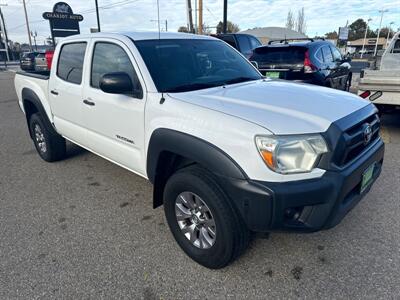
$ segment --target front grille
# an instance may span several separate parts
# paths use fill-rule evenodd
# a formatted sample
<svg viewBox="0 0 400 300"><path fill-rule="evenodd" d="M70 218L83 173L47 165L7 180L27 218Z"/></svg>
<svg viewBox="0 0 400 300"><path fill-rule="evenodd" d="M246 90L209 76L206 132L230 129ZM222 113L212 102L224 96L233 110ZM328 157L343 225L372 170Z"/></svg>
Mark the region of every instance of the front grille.
<svg viewBox="0 0 400 300"><path fill-rule="evenodd" d="M377 114L373 114L365 119L360 121L344 131L340 139L339 145L340 153L336 157L336 164L339 166L343 166L355 159L367 148L376 141L379 137L380 124L380 120ZM366 143L364 130L369 125L371 129L371 136L370 140Z"/></svg>

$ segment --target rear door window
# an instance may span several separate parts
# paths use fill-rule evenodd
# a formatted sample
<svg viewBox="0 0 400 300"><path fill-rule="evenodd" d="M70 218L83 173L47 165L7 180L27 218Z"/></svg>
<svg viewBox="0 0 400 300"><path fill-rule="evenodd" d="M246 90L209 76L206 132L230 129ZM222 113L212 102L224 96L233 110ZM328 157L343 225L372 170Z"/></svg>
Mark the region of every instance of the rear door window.
<svg viewBox="0 0 400 300"><path fill-rule="evenodd" d="M251 47L250 42L247 36L245 35L238 34L236 37L237 37L240 49L240 52L246 55L251 55L252 51L253 48Z"/></svg>
<svg viewBox="0 0 400 300"><path fill-rule="evenodd" d="M86 42L79 42L77 43L71 43L63 45L61 49L58 61L57 74L58 77L68 82L76 84L80 84L82 80L82 74L84 59L86 48Z"/></svg>
<svg viewBox="0 0 400 300"><path fill-rule="evenodd" d="M323 47L322 48L322 54L323 52L324 61L325 63L329 63L333 62L333 58L332 53L329 46L325 46Z"/></svg>

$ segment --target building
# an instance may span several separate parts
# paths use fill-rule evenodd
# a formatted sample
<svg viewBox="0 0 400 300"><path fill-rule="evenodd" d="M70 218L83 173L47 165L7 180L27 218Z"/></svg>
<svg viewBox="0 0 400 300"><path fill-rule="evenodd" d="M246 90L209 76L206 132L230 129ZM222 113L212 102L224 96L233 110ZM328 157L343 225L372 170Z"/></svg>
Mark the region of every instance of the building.
<svg viewBox="0 0 400 300"><path fill-rule="evenodd" d="M261 28L255 28L242 31L239 33L244 33L252 35L258 38L263 44L267 44L269 41L273 40L292 39L296 39L307 38L307 36L303 34L293 30L287 28L281 27L263 27Z"/></svg>
<svg viewBox="0 0 400 300"><path fill-rule="evenodd" d="M361 51L363 45L364 39L362 39L364 38L356 40L347 42L347 46L353 48L355 53L359 53L359 51ZM370 52L374 52L377 39L378 38L368 38L366 39L365 40L365 44L364 48L367 53ZM387 39L384 37L380 37L378 41L377 51L386 48L387 44Z"/></svg>

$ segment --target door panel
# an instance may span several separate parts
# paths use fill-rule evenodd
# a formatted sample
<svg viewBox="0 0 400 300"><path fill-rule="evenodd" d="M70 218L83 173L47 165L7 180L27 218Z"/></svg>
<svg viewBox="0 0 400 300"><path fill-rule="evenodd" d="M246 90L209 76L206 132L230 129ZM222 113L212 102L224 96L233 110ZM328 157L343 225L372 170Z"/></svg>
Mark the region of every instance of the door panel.
<svg viewBox="0 0 400 300"><path fill-rule="evenodd" d="M137 76L138 72L136 64L132 55L129 50L124 44L114 41L112 43L99 39L94 39L91 51L92 58L90 60L92 64L87 74L87 80L83 99L93 103L92 105L84 105L83 114L87 131L87 143L88 147L97 153L111 160L140 174L145 174L144 153L144 120L145 96L141 99L136 98L132 94L112 94L103 92L99 87L99 82L101 78L105 73L117 72L124 72L129 75L136 90L142 89L143 84Z"/></svg>
<svg viewBox="0 0 400 300"><path fill-rule="evenodd" d="M83 64L87 43L83 42L71 43L63 45L60 51L56 73L50 76L49 89L49 97L54 118L54 122L57 129L62 135L77 142L82 144L86 136L82 119L82 85Z"/></svg>

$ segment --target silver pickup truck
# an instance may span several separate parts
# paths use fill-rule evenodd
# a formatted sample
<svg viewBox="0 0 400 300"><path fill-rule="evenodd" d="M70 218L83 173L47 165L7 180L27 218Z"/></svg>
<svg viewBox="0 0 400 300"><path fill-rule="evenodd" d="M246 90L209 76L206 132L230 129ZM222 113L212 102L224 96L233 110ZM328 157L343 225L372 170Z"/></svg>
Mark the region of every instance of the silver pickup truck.
<svg viewBox="0 0 400 300"><path fill-rule="evenodd" d="M378 70L364 70L361 75L358 91L358 94L364 98L369 99L383 111L400 107L400 32L397 32L386 49L382 57Z"/></svg>

